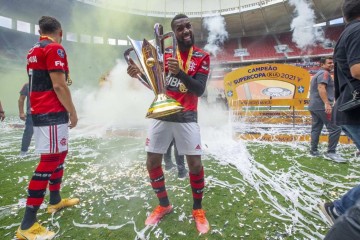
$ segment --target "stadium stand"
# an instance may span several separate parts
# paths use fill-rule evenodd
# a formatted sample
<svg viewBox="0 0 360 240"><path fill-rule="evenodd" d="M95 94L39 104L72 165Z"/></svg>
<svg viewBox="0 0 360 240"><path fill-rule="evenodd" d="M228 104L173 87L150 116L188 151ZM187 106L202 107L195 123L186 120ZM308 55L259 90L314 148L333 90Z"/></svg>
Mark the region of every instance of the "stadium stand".
<svg viewBox="0 0 360 240"><path fill-rule="evenodd" d="M274 46L278 45L277 44L276 41L272 35L265 35L267 36L255 37L245 37L241 39L242 47L248 49L248 51L250 55L248 56L244 56L244 60L264 59L268 59L279 58L284 57L284 54L276 52Z"/></svg>
<svg viewBox="0 0 360 240"><path fill-rule="evenodd" d="M223 51L214 58L215 62L223 63L226 62L244 62L258 60L272 60L276 59L280 60L286 58L300 58L304 56L315 56L332 54L333 50L332 45L338 38L344 28L344 24L339 26L333 26L324 28L324 35L330 45L328 47L324 47L322 43L318 43L314 46L310 47L305 50L299 49L292 40L292 32L285 32L271 35L248 37L243 37L239 39L232 39L225 42ZM239 48L247 49L249 56L237 57L234 56L234 51ZM275 48L278 45L286 45L289 49L283 53L277 52Z"/></svg>
<svg viewBox="0 0 360 240"><path fill-rule="evenodd" d="M37 40L38 36L30 34L19 32L15 30L5 28L1 28L0 35L0 50L2 58L6 58L8 61L21 63L25 63L26 56L27 52L31 47Z"/></svg>
<svg viewBox="0 0 360 240"><path fill-rule="evenodd" d="M239 44L238 39L229 39L231 40L227 40L224 44L224 46L221 52L216 56L214 60L218 62L237 61L241 60L240 59L239 57L235 57L234 54L234 50L239 48L240 47ZM201 44L204 45L206 44Z"/></svg>

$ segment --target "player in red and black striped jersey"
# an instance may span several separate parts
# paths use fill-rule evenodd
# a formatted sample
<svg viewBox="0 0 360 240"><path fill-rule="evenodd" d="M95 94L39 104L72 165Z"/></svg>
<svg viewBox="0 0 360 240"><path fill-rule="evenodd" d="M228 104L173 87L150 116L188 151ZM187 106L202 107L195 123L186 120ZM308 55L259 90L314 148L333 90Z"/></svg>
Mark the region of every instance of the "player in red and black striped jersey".
<svg viewBox="0 0 360 240"><path fill-rule="evenodd" d="M40 36L39 42L34 45L30 50L27 57L27 71L29 76L30 88L31 113L33 116L34 126L44 126L68 123L69 121L69 115L66 109L59 99L54 89L50 74L55 73L61 73L66 79L69 71L66 53L63 47L52 38L44 35L45 36Z"/></svg>
<svg viewBox="0 0 360 240"><path fill-rule="evenodd" d="M210 228L209 223L205 216L205 212L202 208L202 201L204 186L204 172L201 160L201 155L202 151L201 146L200 129L197 122L197 114L198 98L204 93L209 72L210 60L209 54L194 45L194 36L189 18L183 14L179 14L174 17L171 23L171 27L175 34L177 42L177 49L176 58L172 58L172 49L166 49L165 54L165 71L171 73L166 80L166 94L176 100L184 107L183 111L157 119L153 119L149 128L145 149L147 152L147 166L152 186L159 200L159 204L146 220L145 225L153 225L158 223L163 216L171 212L172 208L167 195L164 176L161 165L163 155L174 138L180 155L186 155L189 170L190 184L192 189L193 201L193 215L197 228L200 233L207 233ZM136 78L141 72L139 68L131 61L131 63L128 68L128 75Z"/></svg>
<svg viewBox="0 0 360 240"><path fill-rule="evenodd" d="M64 207L72 206L78 203L79 199L60 198L60 187L62 180L64 169L63 165L67 154L68 146L68 129L76 126L78 121L76 112L66 80L69 72L66 53L61 44L62 38L62 30L60 22L52 17L44 16L39 21L39 26L40 40L29 51L27 58L27 70L29 77L29 82L31 113L34 125L35 147L36 152L40 153L40 161L29 183L27 200L25 214L21 224L16 233L17 239L50 239L54 237L55 233L46 229L38 223L36 218L37 212L44 199L47 186L49 185L50 197L48 208L48 212L52 213Z"/></svg>

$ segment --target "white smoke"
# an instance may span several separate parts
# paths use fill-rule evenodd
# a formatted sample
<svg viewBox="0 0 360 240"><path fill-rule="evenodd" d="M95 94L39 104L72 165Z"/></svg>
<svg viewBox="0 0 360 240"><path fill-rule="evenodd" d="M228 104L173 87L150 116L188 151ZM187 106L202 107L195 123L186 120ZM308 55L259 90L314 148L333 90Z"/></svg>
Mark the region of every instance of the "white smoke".
<svg viewBox="0 0 360 240"><path fill-rule="evenodd" d="M93 133L100 136L113 129L141 129L146 128L147 122L145 118L146 112L154 98L154 93L141 84L139 81L128 76L126 71L127 67L126 63L122 61L118 61L116 65L110 72L106 81L96 89L80 89L73 94L78 110L79 120L79 126L73 130L77 132L88 135Z"/></svg>
<svg viewBox="0 0 360 240"><path fill-rule="evenodd" d="M307 0L290 0L289 3L295 7L295 14L297 15L293 20L291 24L291 28L293 31L292 41L296 43L297 47L303 50L310 46L314 46L316 42L325 42L324 32L321 28L317 28L313 27L315 24L315 15L314 11L311 7L310 3L307 2Z"/></svg>
<svg viewBox="0 0 360 240"><path fill-rule="evenodd" d="M204 49L209 52L213 55L216 56L224 42L228 37L228 33L225 28L226 24L225 19L221 15L217 15L217 16L208 17L204 19L203 26L209 31L209 35L207 40L207 44L205 45Z"/></svg>

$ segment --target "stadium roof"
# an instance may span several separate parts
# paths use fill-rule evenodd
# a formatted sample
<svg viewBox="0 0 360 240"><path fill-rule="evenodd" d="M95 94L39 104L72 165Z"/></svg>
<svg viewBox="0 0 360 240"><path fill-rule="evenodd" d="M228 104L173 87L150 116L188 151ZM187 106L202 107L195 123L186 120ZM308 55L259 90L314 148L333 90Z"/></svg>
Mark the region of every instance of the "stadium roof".
<svg viewBox="0 0 360 240"><path fill-rule="evenodd" d="M116 0L77 0L77 1L97 6L125 12L140 15L164 18L171 18L178 13L184 13L193 18L192 22L196 32L200 33L204 32L202 28L202 18L218 14L224 16L226 22L227 30L232 37L238 36L255 35L272 32L277 32L290 30L290 26L292 19L296 16L294 12L294 6L289 2L301 2L302 0L201 0L124 0L120 1ZM342 1L336 0L303 0L310 4L315 13L315 17L316 23L324 22L341 17L341 5Z"/></svg>
<svg viewBox="0 0 360 240"><path fill-rule="evenodd" d="M204 17L221 14L224 18L226 23L226 29L229 34L229 38L244 36L253 36L279 32L289 31L292 20L296 17L295 7L289 2L304 2L310 4L315 14L315 23L326 22L341 17L341 1L337 0L221 0L113 0L11 0L0 0L0 15L11 17L26 21L35 23L39 16L48 14L59 18L65 26L75 23L80 21L84 26L88 25L95 32L101 32L101 27L97 25L98 19L87 16L93 6L100 8L103 13L101 16L109 19L109 21L115 24L118 19L112 17L115 15L119 16L119 12L123 12L127 16L135 14L139 17L134 17L145 26L145 21L149 22L149 18L153 17L155 22L162 22L166 25L172 17L178 13L185 13L191 18L193 26L197 39L205 39L207 35L207 30L202 26ZM114 25L114 31L129 32ZM130 22L128 27L133 29L141 27L139 24L133 27ZM74 15L75 10L78 14Z"/></svg>

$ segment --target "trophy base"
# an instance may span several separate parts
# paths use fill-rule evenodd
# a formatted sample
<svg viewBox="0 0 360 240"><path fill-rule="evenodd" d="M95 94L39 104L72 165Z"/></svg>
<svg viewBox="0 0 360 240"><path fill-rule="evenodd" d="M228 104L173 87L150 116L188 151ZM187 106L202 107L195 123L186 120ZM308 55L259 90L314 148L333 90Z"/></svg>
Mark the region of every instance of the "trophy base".
<svg viewBox="0 0 360 240"><path fill-rule="evenodd" d="M183 110L183 108L180 103L175 100L176 99L171 98L164 94L158 94L155 99L151 105L146 115L146 118L155 118L153 119L159 118L173 114L179 112Z"/></svg>

